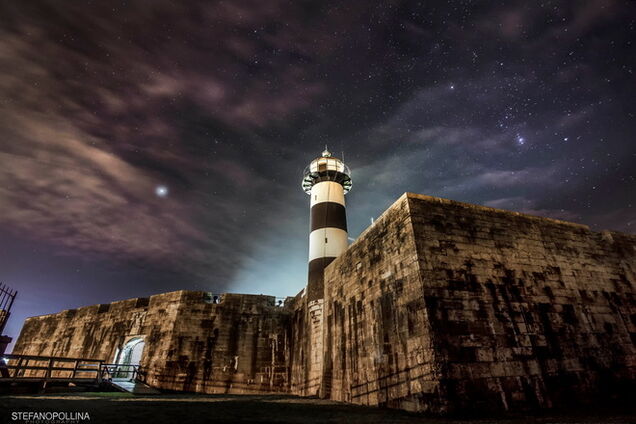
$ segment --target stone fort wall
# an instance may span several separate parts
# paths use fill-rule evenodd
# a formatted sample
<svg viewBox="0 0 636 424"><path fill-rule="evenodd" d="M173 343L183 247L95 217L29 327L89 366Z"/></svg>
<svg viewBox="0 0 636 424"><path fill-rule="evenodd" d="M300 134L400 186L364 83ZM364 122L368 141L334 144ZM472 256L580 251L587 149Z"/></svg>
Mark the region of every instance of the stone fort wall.
<svg viewBox="0 0 636 424"><path fill-rule="evenodd" d="M275 305L275 298L271 296L224 294L219 303L213 303L208 293L193 291L178 291L154 296L80 308L49 315L27 318L13 353L32 355L95 358L113 362L119 349L131 338L142 337L145 345L140 364L147 373L147 382L153 386L164 389L211 393L256 393L287 392L289 385L289 310Z"/></svg>
<svg viewBox="0 0 636 424"><path fill-rule="evenodd" d="M287 304L291 315L291 327L290 350L291 354L290 369L290 393L301 396L319 396L323 379L324 346L323 345L325 326L323 311L323 299L309 301L304 290Z"/></svg>
<svg viewBox="0 0 636 424"><path fill-rule="evenodd" d="M636 298L636 236L610 232L594 233L585 226L419 195L405 194L341 256L325 270L326 355L324 393L333 399L369 405L381 405L417 411L482 410L513 410L555 406L570 402L598 401L606 396L633 396L636 373Z"/></svg>
<svg viewBox="0 0 636 424"><path fill-rule="evenodd" d="M303 292L277 308L274 297L227 294L216 304L203 292L181 291L87 307L27 319L13 353L114 359L116 350L133 337L144 337L145 347L141 362L151 385L164 389L216 393L287 393L319 396L345 402L431 412L535 409L618 396L633 397L636 372L636 236L610 232L595 233L586 226L408 193L400 198L340 256L325 269L325 290L320 309L308 304Z"/></svg>
<svg viewBox="0 0 636 424"><path fill-rule="evenodd" d="M13 349L13 353L27 355L69 357L79 357L112 360L118 347L128 339L147 331L147 323L144 327L149 310L149 298L136 298L105 304L88 306L64 311L54 314L31 317L25 321L18 339ZM166 300L170 298L169 294L153 296L153 306L164 305L166 310L173 309L165 315L174 315L174 309ZM164 336L171 323L169 319L157 320L156 332ZM152 321L151 316L147 322Z"/></svg>

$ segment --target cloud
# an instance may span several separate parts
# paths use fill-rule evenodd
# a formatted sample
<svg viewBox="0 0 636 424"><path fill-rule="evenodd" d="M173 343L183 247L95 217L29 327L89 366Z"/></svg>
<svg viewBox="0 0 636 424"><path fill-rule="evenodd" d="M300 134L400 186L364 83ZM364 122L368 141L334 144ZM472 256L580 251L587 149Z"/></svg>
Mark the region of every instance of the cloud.
<svg viewBox="0 0 636 424"><path fill-rule="evenodd" d="M631 205L628 207L622 208L598 214L591 217L590 222L593 228L597 230L607 230L623 232L630 234L636 234L636 212Z"/></svg>
<svg viewBox="0 0 636 424"><path fill-rule="evenodd" d="M525 186L533 186L551 184L555 183L555 176L559 170L553 166L545 167L528 167L517 170L506 170L502 169L494 170L486 170L470 177L470 181L469 185L474 187L485 186L501 188L508 187L515 187L519 188Z"/></svg>
<svg viewBox="0 0 636 424"><path fill-rule="evenodd" d="M266 4L247 1L230 3L132 3L125 7L71 4L62 9L52 2L42 2L28 9L16 4L3 5L5 21L0 33L0 90L3 100L0 104L0 181L1 224L27 238L62 246L59 252L174 267L188 280L211 282L217 286L228 286L244 255L248 255L254 241L283 206L279 202L289 188L275 181L276 173L267 164L276 162L270 151L285 151L286 140L263 142L259 132L306 112L324 93L325 84L307 64L329 55L337 45L338 36L323 37L319 47L314 43L321 29L308 29L301 20L283 18L295 15L297 8L279 0ZM169 186L170 196L159 199L153 192L158 184ZM301 149L296 147L286 151L296 159ZM334 25L348 27L349 16Z"/></svg>
<svg viewBox="0 0 636 424"><path fill-rule="evenodd" d="M155 198L154 190L160 178L133 166L110 152L102 142L59 122L52 122L41 116L13 115L4 113L0 123L3 127L12 126L13 134L6 134L0 155L3 165L0 169L0 180L5 182L0 188L0 202L3 206L0 223L21 232L81 251L105 253L124 258L139 257L156 260L168 260L174 251L182 250L192 240L202 240L204 235L189 223L188 214L176 200Z"/></svg>
<svg viewBox="0 0 636 424"><path fill-rule="evenodd" d="M477 203L519 198L508 207L549 214L576 209L584 221L599 210L581 212L580 202L568 208L569 190L559 182L566 177L584 188L594 176L591 161L585 170L575 162L588 145L559 145L561 130L577 141L599 112L618 116L617 100L604 108L592 106L611 86L593 83L606 75L605 70L575 55L564 66L572 41L553 38L552 30L590 31L616 14L616 8L604 15L589 1L585 9L562 7L546 11L520 2L502 7L475 5L468 11L431 10L432 15L413 14L410 6L391 2L306 5L275 0L220 2L130 2L125 6L71 3L62 8L56 2L4 3L0 33L0 179L1 226L19 232L21 238L62 246L59 250L79 256L97 256L151 265L152 270L167 264L179 273L178 288L194 281L219 289L233 285L260 291L259 284L272 286L282 279L291 288L301 266L280 267L274 263L287 257L304 262L298 246L306 245L307 199L298 186L302 169L326 143L336 151L344 150L354 174L354 189L347 199L353 236L406 190ZM158 184L169 186L170 196L159 200L153 193ZM588 49L580 54L603 54L602 49ZM475 28L465 27L464 18L470 15ZM264 278L269 264L280 269ZM518 133L528 138L524 145L517 144ZM571 16L569 21L554 20L561 14ZM495 34L498 42L483 41ZM555 22L545 25L546 15Z"/></svg>
<svg viewBox="0 0 636 424"><path fill-rule="evenodd" d="M488 200L482 203L486 206L500 209L504 209L536 216L538 216L574 222L578 222L582 219L579 214L563 209L554 209L542 208L537 206L538 201L519 196L515 197L501 198Z"/></svg>

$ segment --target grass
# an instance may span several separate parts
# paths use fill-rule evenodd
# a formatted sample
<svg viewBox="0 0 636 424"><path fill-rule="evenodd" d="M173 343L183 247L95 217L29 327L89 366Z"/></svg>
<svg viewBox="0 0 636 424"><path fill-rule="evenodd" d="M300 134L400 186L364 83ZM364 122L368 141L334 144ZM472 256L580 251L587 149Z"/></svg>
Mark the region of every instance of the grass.
<svg viewBox="0 0 636 424"><path fill-rule="evenodd" d="M250 422L267 423L371 423L482 424L488 423L507 424L532 423L538 424L559 423L607 423L618 424L636 422L636 414L628 412L600 411L589 413L513 416L504 418L467 420L463 419L436 418L400 411L351 405L330 401L289 396L221 395L167 394L147 396L140 396L119 392L102 392L98 393L67 393L32 395L14 395L0 396L0 419L4 422L19 423L11 420L11 412L18 411L53 412L90 412L90 423L133 423L156 424L175 423L179 424L194 423L246 423Z"/></svg>

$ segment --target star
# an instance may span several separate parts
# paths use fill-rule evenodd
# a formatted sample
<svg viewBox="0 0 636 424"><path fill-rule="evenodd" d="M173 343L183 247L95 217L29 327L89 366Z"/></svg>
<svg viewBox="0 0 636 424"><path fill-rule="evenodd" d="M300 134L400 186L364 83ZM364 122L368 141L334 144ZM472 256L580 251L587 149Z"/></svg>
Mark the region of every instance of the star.
<svg viewBox="0 0 636 424"><path fill-rule="evenodd" d="M163 198L167 197L167 196L169 192L168 188L164 185L160 185L155 188L155 193L158 197Z"/></svg>
<svg viewBox="0 0 636 424"><path fill-rule="evenodd" d="M522 136L520 136L518 135L516 140L518 145L524 145L525 143L525 138Z"/></svg>

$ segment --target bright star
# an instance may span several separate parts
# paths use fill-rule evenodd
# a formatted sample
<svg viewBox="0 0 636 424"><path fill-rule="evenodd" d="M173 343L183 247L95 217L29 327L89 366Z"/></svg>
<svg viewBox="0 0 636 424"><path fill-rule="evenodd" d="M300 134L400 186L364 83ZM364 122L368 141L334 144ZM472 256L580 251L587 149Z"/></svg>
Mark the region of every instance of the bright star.
<svg viewBox="0 0 636 424"><path fill-rule="evenodd" d="M525 138L521 136L517 136L517 143L520 145L524 145L525 143Z"/></svg>
<svg viewBox="0 0 636 424"><path fill-rule="evenodd" d="M155 193L158 197L162 197L162 198L167 196L169 191L167 187L163 185L160 185L155 188Z"/></svg>

